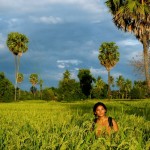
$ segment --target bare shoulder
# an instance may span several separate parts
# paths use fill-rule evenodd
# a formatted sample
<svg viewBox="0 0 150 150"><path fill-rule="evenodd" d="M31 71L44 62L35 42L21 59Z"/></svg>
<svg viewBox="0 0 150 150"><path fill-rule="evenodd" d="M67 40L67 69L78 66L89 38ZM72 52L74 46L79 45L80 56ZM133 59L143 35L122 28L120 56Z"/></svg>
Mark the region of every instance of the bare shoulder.
<svg viewBox="0 0 150 150"><path fill-rule="evenodd" d="M117 122L113 119L112 120L113 126L113 130L117 132L119 130Z"/></svg>
<svg viewBox="0 0 150 150"><path fill-rule="evenodd" d="M117 124L116 120L112 118L112 122L115 124Z"/></svg>

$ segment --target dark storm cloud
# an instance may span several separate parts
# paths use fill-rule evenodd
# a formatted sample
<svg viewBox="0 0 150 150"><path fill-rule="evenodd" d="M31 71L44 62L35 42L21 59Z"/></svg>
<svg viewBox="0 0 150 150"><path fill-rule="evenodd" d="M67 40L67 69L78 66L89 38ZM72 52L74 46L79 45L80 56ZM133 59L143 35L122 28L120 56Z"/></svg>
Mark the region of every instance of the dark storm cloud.
<svg viewBox="0 0 150 150"><path fill-rule="evenodd" d="M114 41L119 46L120 60L118 64L112 69L111 74L116 77L121 75L134 80L134 76L129 65L127 63L129 59L142 49L141 44L137 42L133 35L129 34L117 29L113 23L111 16L108 11L103 2L99 0L83 0L79 1L75 0L64 0L63 2L60 0L45 0L38 2L34 0L29 1L17 1L7 0L7 4L5 0L0 0L1 4L0 9L0 29L1 27L0 36L0 71L4 71L6 75L14 84L14 57L7 48L6 44L7 34L13 31L17 31L27 35L30 41L28 51L21 57L20 66L20 71L25 75L25 80L20 88L29 89L31 85L29 82L29 75L32 73L37 73L44 81L44 86L57 86L59 81L62 77L64 71L67 69L71 72L72 76L77 79L77 73L80 68L89 68L95 77L102 76L107 82L107 73L104 67L101 66L98 59L98 50L101 43L107 41L107 42Z"/></svg>

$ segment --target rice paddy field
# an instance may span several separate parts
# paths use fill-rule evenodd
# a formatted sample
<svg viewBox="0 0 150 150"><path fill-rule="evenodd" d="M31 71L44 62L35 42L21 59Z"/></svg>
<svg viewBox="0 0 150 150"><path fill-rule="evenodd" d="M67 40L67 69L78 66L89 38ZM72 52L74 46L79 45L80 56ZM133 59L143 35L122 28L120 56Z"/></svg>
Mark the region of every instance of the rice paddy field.
<svg viewBox="0 0 150 150"><path fill-rule="evenodd" d="M67 103L57 102L47 102L39 100L25 101L13 103L0 103L0 150L150 150L150 99L145 100L135 100L131 101L119 100L113 100L109 101L105 100L100 101L106 104L108 110L107 115L113 117L118 123L119 127L119 131L115 133L110 136L100 136L98 139L95 135L95 132L91 132L91 127L94 117L92 110L94 104L100 100L88 100L80 102Z"/></svg>

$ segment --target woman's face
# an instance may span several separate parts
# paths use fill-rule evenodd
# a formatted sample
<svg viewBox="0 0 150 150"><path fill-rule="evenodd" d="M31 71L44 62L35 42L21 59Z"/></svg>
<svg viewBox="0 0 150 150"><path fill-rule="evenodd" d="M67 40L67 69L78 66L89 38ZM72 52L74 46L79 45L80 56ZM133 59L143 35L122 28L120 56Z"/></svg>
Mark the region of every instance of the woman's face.
<svg viewBox="0 0 150 150"><path fill-rule="evenodd" d="M103 106L99 106L96 108L95 114L98 118L99 117L105 116L106 111Z"/></svg>

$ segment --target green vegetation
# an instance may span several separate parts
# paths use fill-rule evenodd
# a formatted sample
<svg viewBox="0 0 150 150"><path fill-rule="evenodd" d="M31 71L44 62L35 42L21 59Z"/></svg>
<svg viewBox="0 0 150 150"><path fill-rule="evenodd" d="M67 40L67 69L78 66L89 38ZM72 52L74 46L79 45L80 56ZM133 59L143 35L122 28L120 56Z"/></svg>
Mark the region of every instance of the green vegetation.
<svg viewBox="0 0 150 150"><path fill-rule="evenodd" d="M81 90L80 87L79 83L74 79L71 79L70 75L71 77L71 75L69 71L67 70L66 70L63 75L63 76L62 80L59 81L59 85L57 90L55 89L53 89L55 97L56 98L52 100L65 101L70 101L70 99L74 100L78 100L83 98L84 96L84 95ZM47 100L49 100L48 98Z"/></svg>
<svg viewBox="0 0 150 150"><path fill-rule="evenodd" d="M17 82L19 70L20 60L20 58L24 52L25 53L28 49L28 45L29 41L27 37L23 34L16 32L10 32L8 35L7 41L6 42L7 46L11 52L12 52L15 57L15 95L14 99L16 102L17 98Z"/></svg>
<svg viewBox="0 0 150 150"><path fill-rule="evenodd" d="M17 79L17 83L20 84L22 83L24 79L24 75L22 73L18 73ZM20 89L18 84L18 99L20 99Z"/></svg>
<svg viewBox="0 0 150 150"><path fill-rule="evenodd" d="M107 99L105 98L113 99L124 98L129 100L134 99L145 99L150 97L150 85L149 66L149 62L150 32L149 33L150 27L150 5L149 0L106 0L105 3L113 17L113 20L116 26L124 31L132 32L138 40L142 43L143 47L143 59L139 62L134 60L133 64L138 70L142 70L145 74L145 81L134 81L134 84L130 79L126 79L121 75L115 79L113 76L110 76L110 70L118 63L120 55L119 50L118 52L119 47L113 42L103 42L99 49L99 53L98 58L101 64L105 67L108 72L108 81L106 84L100 76L96 80L91 73L90 69L84 68L80 68L77 76L79 80L71 79L71 74L68 69L63 73L63 78L58 81L58 87L47 87L43 88L44 79L43 81L41 77L39 80L39 75L35 73L30 74L29 81L32 85L32 87L26 91L20 89L16 84L22 82L24 78L23 74L19 74L19 68L20 56L28 50L28 46L29 40L25 35L17 32L10 32L6 42L8 49L12 52L15 57L15 87L13 87L12 83L5 77L4 72L0 73L0 78L3 78L0 82L0 102L8 102L12 100L12 96L15 96L14 100L37 99L41 99L49 101L51 100L58 101L73 101L87 99L87 98L94 99ZM16 89L13 94L12 89ZM39 88L34 86L38 85L40 86ZM141 65L142 62L144 62L142 66ZM115 88L112 91L111 88Z"/></svg>
<svg viewBox="0 0 150 150"><path fill-rule="evenodd" d="M106 4L113 17L113 21L118 28L127 31L132 32L143 45L145 81L134 81L134 84L130 79L126 79L121 75L116 79L112 76L110 76L110 70L116 65L119 60L118 46L116 46L114 42L106 43L107 42L102 43L99 51L100 53L98 57L101 64L105 67L108 72L108 83L105 83L100 76L96 79L94 78L89 69L84 68L80 68L77 76L79 80L77 81L71 78L71 74L68 69L64 72L63 77L59 82L58 88L50 87L43 88L44 81L36 73L32 73L29 78L29 81L32 85L29 91L24 91L17 87L17 83L22 83L24 79L24 75L19 72L19 66L20 58L28 49L29 39L24 35L17 32L13 32L9 33L6 43L8 48L13 54L15 57L15 86L6 78L4 73L0 71L0 102L11 102L14 95L15 103L0 103L0 150L82 150L150 150L150 99L145 99L150 97L149 59L148 52L150 44L150 34L149 29L150 19L150 13L149 0L134 0L136 1L128 0L107 0ZM119 126L119 132L111 134L111 136L102 136L98 138L95 135L94 131L91 131L94 115L93 117L92 107L98 100L94 99L102 99L108 108L108 116L115 118ZM112 101L103 100L107 97L113 99ZM116 86L116 89L111 90L111 86ZM40 86L38 91L36 85ZM141 98L146 100L136 100ZM86 100L88 98L91 100Z"/></svg>
<svg viewBox="0 0 150 150"><path fill-rule="evenodd" d="M114 134L110 137L100 137L97 139L94 134L94 132L91 132L91 126L94 116L92 110L93 105L99 100L88 100L80 102L69 103L55 102L48 102L40 100L25 101L16 103L0 103L0 149L5 150L23 150L21 149L28 150L26 149L35 150L94 150L98 149L105 150L149 150L150 148L150 108L149 99L145 100L140 100L126 101L118 100L112 101L102 100L108 108L108 116L112 116L118 122L119 128L119 132L116 134Z"/></svg>
<svg viewBox="0 0 150 150"><path fill-rule="evenodd" d="M43 80L37 78L38 76L39 75L35 74L36 75L31 81L32 86L29 91L27 91L21 90L18 86L16 92L17 101L29 99L28 100L36 99L37 100L41 99L49 101L68 101L68 102L87 99L87 98L92 99L106 99L108 94L108 84L104 82L100 76L96 79L94 78L88 69L80 69L80 80L78 81L70 77L71 75L69 71L68 70L64 72L63 78L59 81L59 83L58 87L54 88L55 87L47 87L43 88ZM110 82L113 89L116 85L116 89L111 90L111 99L124 99L124 98L129 100L134 99L145 99L149 97L147 90L146 82L144 81L134 81L133 85L131 81L132 80L126 79L122 76L117 77L119 78L114 79L114 77L110 76ZM3 72L1 72L0 75L0 102L6 102L13 101L12 97L14 96L14 92L11 90L14 89L13 85L5 76ZM20 84L23 78L18 78L18 80ZM22 77L18 73L18 77ZM35 88L35 83L37 84ZM32 74L31 73L30 78Z"/></svg>
<svg viewBox="0 0 150 150"><path fill-rule="evenodd" d="M39 79L38 74L34 73L30 75L29 80L32 85L30 89L30 90L34 96L35 99L35 96L37 89L35 86L36 86L36 83L37 85L39 81L38 77Z"/></svg>
<svg viewBox="0 0 150 150"><path fill-rule="evenodd" d="M6 78L4 73L2 72L0 72L0 101L7 102L11 101L13 96L14 96L14 87L12 83Z"/></svg>
<svg viewBox="0 0 150 150"><path fill-rule="evenodd" d="M137 39L142 43L143 47L144 69L147 86L147 88L150 94L150 85L149 66L149 56L150 38L150 25L149 27L150 21L150 1L148 0L106 0L106 2L105 2L109 10L113 17L113 21L116 26L120 29L126 32L130 32L134 34Z"/></svg>
<svg viewBox="0 0 150 150"><path fill-rule="evenodd" d="M119 47L115 44L117 43L111 42L103 42L100 47L99 49L99 53L98 58L102 66L103 65L105 67L108 73L108 99L110 99L111 90L110 85L111 85L111 81L113 81L113 77L111 76L110 75L110 70L118 63L120 54L118 51Z"/></svg>
<svg viewBox="0 0 150 150"><path fill-rule="evenodd" d="M92 75L89 69L79 69L78 76L80 83L80 88L81 88L83 93L86 97L87 99L89 97L91 92L92 86L92 82L96 80L95 79Z"/></svg>

